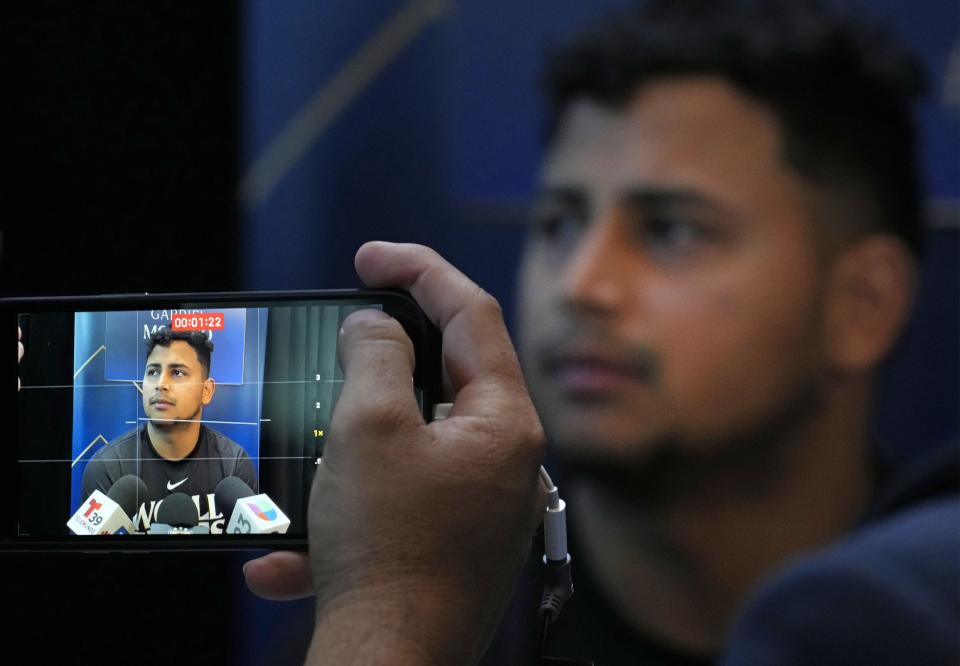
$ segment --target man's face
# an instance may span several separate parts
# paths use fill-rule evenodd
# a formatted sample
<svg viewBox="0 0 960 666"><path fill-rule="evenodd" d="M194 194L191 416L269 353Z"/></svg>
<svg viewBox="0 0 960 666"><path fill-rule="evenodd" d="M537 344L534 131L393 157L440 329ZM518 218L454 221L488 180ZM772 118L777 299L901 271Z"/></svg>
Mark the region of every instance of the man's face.
<svg viewBox="0 0 960 666"><path fill-rule="evenodd" d="M148 356L143 382L143 407L154 426L172 426L180 422L199 420L203 407L209 403L213 395L213 381L205 377L196 352L190 344L181 340L174 340L167 346L156 345Z"/></svg>
<svg viewBox="0 0 960 666"><path fill-rule="evenodd" d="M568 110L544 166L539 199L521 271L521 349L529 384L552 444L560 454L576 459L642 465L665 441L681 448L686 456L715 455L723 443L750 436L808 393L820 376L820 332L823 262L810 212L810 193L781 157L779 129L768 110L717 78L669 78L651 82L623 109L613 110L582 100Z"/></svg>

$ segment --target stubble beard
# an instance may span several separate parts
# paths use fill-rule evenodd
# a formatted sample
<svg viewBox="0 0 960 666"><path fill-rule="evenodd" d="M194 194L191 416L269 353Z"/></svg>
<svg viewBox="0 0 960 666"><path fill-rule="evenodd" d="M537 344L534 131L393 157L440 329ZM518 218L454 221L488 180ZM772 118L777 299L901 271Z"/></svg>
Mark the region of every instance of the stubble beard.
<svg viewBox="0 0 960 666"><path fill-rule="evenodd" d="M155 428L169 432L178 428L189 428L195 422L199 422L202 411L202 406L198 406L194 413L190 416L184 419L176 419L152 417L149 423Z"/></svg>
<svg viewBox="0 0 960 666"><path fill-rule="evenodd" d="M615 448L635 453L606 454L612 447L603 442L565 442L561 433L551 429L548 418L544 418L548 440L561 444L553 448L559 474L565 483L587 484L613 499L659 506L687 499L732 493L744 497L761 497L769 493L789 471L789 453L801 443L803 429L822 412L825 399L825 389L812 377L800 379L762 419L748 426L708 440L691 441L677 429L635 442L633 446Z"/></svg>

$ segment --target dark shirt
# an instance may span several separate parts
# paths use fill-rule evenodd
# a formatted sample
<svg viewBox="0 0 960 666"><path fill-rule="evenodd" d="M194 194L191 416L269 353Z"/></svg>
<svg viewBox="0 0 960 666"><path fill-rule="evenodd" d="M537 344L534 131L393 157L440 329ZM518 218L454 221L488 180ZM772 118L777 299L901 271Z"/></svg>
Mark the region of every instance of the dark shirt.
<svg viewBox="0 0 960 666"><path fill-rule="evenodd" d="M801 557L767 578L745 607L745 613L732 636L723 664L845 664L960 663L960 484L960 455L955 445L943 447L884 475L878 492L859 527L832 546ZM683 654L636 631L609 605L577 554L578 548L571 535L575 593L548 634L546 655L594 662L597 666L642 664L683 666L714 663L712 657ZM532 600L539 591L539 546L535 545L512 605L484 663L535 664L540 630ZM577 519L575 506L569 506L570 521Z"/></svg>
<svg viewBox="0 0 960 666"><path fill-rule="evenodd" d="M592 662L597 666L707 666L713 663L713 656L689 654L657 641L635 629L623 619L605 599L598 585L581 559L572 561L575 593L565 606L558 621L549 627L546 656ZM577 545L571 541L571 552Z"/></svg>
<svg viewBox="0 0 960 666"><path fill-rule="evenodd" d="M134 523L138 531L146 528L155 516L156 502L173 493L183 493L193 497L201 515L201 524L207 524L217 533L222 526L222 517L216 509L212 494L220 481L229 476L237 476L258 493L257 478L251 459L242 447L222 434L202 424L197 444L188 456L178 461L169 461L158 455L149 438L146 425L125 433L98 452L87 465L83 477L83 497L89 496L95 489L106 493L117 480L129 474L139 477L147 486L147 495L142 502Z"/></svg>
<svg viewBox="0 0 960 666"><path fill-rule="evenodd" d="M960 500L956 492L960 477L960 456L956 447L948 447L913 466L879 498L873 520L834 545L788 566L760 585L732 633L724 664L824 665L866 664L881 666L906 664L953 665L960 663Z"/></svg>
<svg viewBox="0 0 960 666"><path fill-rule="evenodd" d="M578 555L581 551L577 544L575 533L571 530L569 536L575 594L565 605L558 620L549 626L544 655L555 659L540 662L541 649L542 621L539 615L539 602L543 587L543 550L542 533L535 539L530 555L516 583L511 602L486 653L481 661L481 666L528 665L544 664L570 666L584 666L589 663L599 666L707 666L713 663L713 656L687 654L641 633L628 624L606 600L589 570ZM572 505L568 505L568 521L587 519Z"/></svg>

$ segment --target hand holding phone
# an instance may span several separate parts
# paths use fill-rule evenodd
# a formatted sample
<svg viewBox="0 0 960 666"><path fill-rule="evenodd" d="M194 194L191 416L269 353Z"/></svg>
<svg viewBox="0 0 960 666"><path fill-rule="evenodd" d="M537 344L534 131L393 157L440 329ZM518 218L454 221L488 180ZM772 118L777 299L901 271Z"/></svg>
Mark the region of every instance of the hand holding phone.
<svg viewBox="0 0 960 666"><path fill-rule="evenodd" d="M270 597L295 596L316 586L318 622L310 657L326 661L363 661L365 655L386 654L403 663L422 663L417 657L430 656L430 663L469 663L475 660L495 626L546 504L537 477L544 444L542 429L524 384L497 302L429 248L378 243L362 247L356 258L358 273L368 286L406 288L442 332L445 363L453 394L453 410L447 420L425 423L400 378L410 373L414 357L409 341L395 321L374 312L355 313L345 321L339 348L345 375L344 390L333 416L327 454L316 476L310 502L310 560L296 553L274 553L248 564L245 571L250 586Z"/></svg>

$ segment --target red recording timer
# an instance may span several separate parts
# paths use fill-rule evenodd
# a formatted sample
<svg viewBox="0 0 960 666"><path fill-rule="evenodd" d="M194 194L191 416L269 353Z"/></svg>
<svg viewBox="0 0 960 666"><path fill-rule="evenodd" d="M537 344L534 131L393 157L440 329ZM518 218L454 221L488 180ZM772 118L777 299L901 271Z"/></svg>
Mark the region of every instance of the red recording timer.
<svg viewBox="0 0 960 666"><path fill-rule="evenodd" d="M201 314L177 314L172 317L171 328L174 331L201 331L205 330L216 331L220 331L224 330L224 317L223 313L205 313Z"/></svg>

